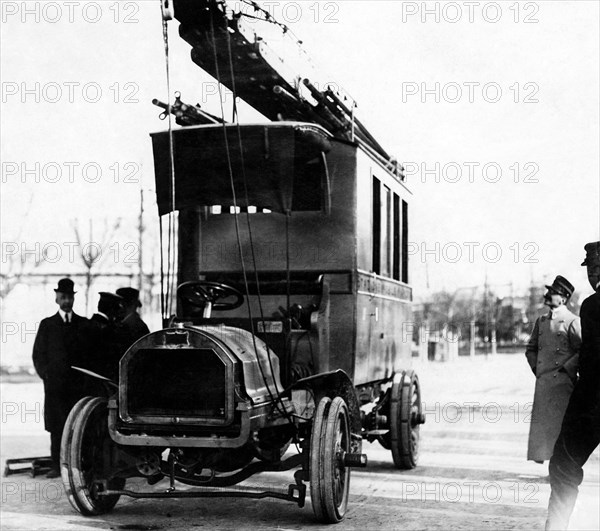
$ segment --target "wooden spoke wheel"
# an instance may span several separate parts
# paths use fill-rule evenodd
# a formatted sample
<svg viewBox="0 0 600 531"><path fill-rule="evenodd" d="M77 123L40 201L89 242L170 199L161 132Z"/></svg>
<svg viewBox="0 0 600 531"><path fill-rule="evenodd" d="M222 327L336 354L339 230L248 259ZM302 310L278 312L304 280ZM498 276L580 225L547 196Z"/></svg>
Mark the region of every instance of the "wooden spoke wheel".
<svg viewBox="0 0 600 531"><path fill-rule="evenodd" d="M422 412L420 387L418 377L413 370L395 375L391 390L390 415L390 426L389 445L395 466L400 469L411 469L417 466L420 436L420 425L425 421Z"/></svg>
<svg viewBox="0 0 600 531"><path fill-rule="evenodd" d="M71 505L80 513L87 516L97 515L109 512L117 503L119 495L102 496L98 494L97 480L108 478L108 465L105 461L110 454L110 445L113 444L108 433L107 420L108 416L106 399L98 397L85 397L75 404L68 417L64 428L61 444L61 476ZM126 480L122 478L113 478L108 481L108 489L120 489L124 488Z"/></svg>
<svg viewBox="0 0 600 531"><path fill-rule="evenodd" d="M314 416L310 448L310 481L311 501L315 517L324 523L337 523L344 518L347 508L349 494L350 474L350 469L344 465L345 454L350 451L350 428L348 407L342 397L336 397L332 400L326 397L320 401Z"/></svg>

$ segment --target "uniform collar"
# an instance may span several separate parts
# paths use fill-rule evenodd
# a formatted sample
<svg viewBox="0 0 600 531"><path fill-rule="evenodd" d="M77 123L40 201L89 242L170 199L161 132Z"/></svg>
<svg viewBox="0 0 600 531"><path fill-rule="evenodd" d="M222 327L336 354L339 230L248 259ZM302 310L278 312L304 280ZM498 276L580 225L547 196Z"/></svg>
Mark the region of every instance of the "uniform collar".
<svg viewBox="0 0 600 531"><path fill-rule="evenodd" d="M123 318L122 322L133 320L135 319L137 312L135 311L130 313L129 313Z"/></svg>
<svg viewBox="0 0 600 531"><path fill-rule="evenodd" d="M547 314L547 318L550 319L554 319L559 317L563 315L565 311L567 311L566 305L562 305L554 309L550 309L549 313Z"/></svg>

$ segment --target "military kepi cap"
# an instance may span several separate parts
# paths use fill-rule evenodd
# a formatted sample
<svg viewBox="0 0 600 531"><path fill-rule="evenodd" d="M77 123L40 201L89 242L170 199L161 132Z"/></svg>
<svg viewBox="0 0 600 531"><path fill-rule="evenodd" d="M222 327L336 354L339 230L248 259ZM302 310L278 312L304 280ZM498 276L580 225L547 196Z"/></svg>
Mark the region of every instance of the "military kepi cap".
<svg viewBox="0 0 600 531"><path fill-rule="evenodd" d="M592 242L585 245L584 248L586 252L586 257L581 266L587 266L600 265L600 241Z"/></svg>
<svg viewBox="0 0 600 531"><path fill-rule="evenodd" d="M124 301L124 298L120 295L108 292L99 292L100 298L101 301L117 303L120 303Z"/></svg>
<svg viewBox="0 0 600 531"><path fill-rule="evenodd" d="M124 299L120 296L113 293L107 292L99 292L100 298L98 304L98 311L106 314L107 315L111 315L118 312L122 306Z"/></svg>
<svg viewBox="0 0 600 531"><path fill-rule="evenodd" d="M128 305L133 303L137 303L138 308L139 307L143 306L139 300L139 292L137 289L130 287L123 287L125 288L120 288L116 290L116 294L122 297Z"/></svg>
<svg viewBox="0 0 600 531"><path fill-rule="evenodd" d="M58 293L72 294L76 293L74 290L74 282L69 278L63 278L58 281L58 285L56 289L53 290Z"/></svg>
<svg viewBox="0 0 600 531"><path fill-rule="evenodd" d="M570 298L574 291L574 287L567 279L560 275L558 275L553 282L552 285L546 285L545 287L549 290L557 293L568 298Z"/></svg>

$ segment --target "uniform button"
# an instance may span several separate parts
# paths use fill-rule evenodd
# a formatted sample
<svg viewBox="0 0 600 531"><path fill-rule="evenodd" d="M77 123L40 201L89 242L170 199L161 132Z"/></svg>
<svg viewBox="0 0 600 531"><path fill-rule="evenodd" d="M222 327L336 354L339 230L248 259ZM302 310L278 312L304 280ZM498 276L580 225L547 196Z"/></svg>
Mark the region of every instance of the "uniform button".
<svg viewBox="0 0 600 531"><path fill-rule="evenodd" d="M558 365L558 362L555 362L555 365Z"/></svg>
<svg viewBox="0 0 600 531"><path fill-rule="evenodd" d="M553 377L556 378L556 374L554 374Z"/></svg>

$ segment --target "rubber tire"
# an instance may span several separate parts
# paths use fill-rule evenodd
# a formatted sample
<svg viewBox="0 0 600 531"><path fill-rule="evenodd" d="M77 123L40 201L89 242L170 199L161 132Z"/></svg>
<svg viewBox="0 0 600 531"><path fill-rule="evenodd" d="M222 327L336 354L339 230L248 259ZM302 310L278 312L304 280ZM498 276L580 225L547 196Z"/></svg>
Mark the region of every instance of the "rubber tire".
<svg viewBox="0 0 600 531"><path fill-rule="evenodd" d="M106 398L98 397L84 397L73 407L67 419L63 432L61 444L61 474L63 482L69 501L74 508L84 516L94 516L107 513L113 509L121 495L101 496L95 496L93 490L89 488L94 480L93 471L91 478L89 472L83 468L89 466L84 462L90 458L89 454L90 450L102 451L102 447L110 439L107 423L108 415ZM125 478L114 478L109 484L109 488L118 489L124 488L126 482ZM90 430L95 430L93 440L97 443L94 447L89 444Z"/></svg>
<svg viewBox="0 0 600 531"><path fill-rule="evenodd" d="M323 485L320 476L321 471L322 439L323 425L324 427L331 402L330 397L324 397L320 400L313 418L310 445L310 492L312 508L316 518L320 521L324 521L324 517L325 513L323 505L324 494L322 493Z"/></svg>
<svg viewBox="0 0 600 531"><path fill-rule="evenodd" d="M391 393L390 414L390 446L394 463L397 468L406 470L416 468L418 460L420 435L419 424L413 424L413 414L421 414L421 408L420 387L418 377L414 371L408 371L403 374L399 374L394 377Z"/></svg>
<svg viewBox="0 0 600 531"><path fill-rule="evenodd" d="M315 432L320 429L319 445L312 438L311 443L311 500L316 517L323 523L337 523L344 519L347 509L349 495L350 469L342 464L343 454L350 451L350 444L351 436L348 407L342 397L336 397L332 400L324 399L320 402L317 412L322 411L322 414L318 419L316 415L313 427ZM317 454L317 445L319 450Z"/></svg>
<svg viewBox="0 0 600 531"><path fill-rule="evenodd" d="M72 506L79 511L79 510L73 499L73 493L75 488L73 482L73 477L69 469L71 447L75 425L75 420L84 406L90 401L92 397L84 397L75 404L70 411L65 423L61 439L60 461L61 477L67 496Z"/></svg>

